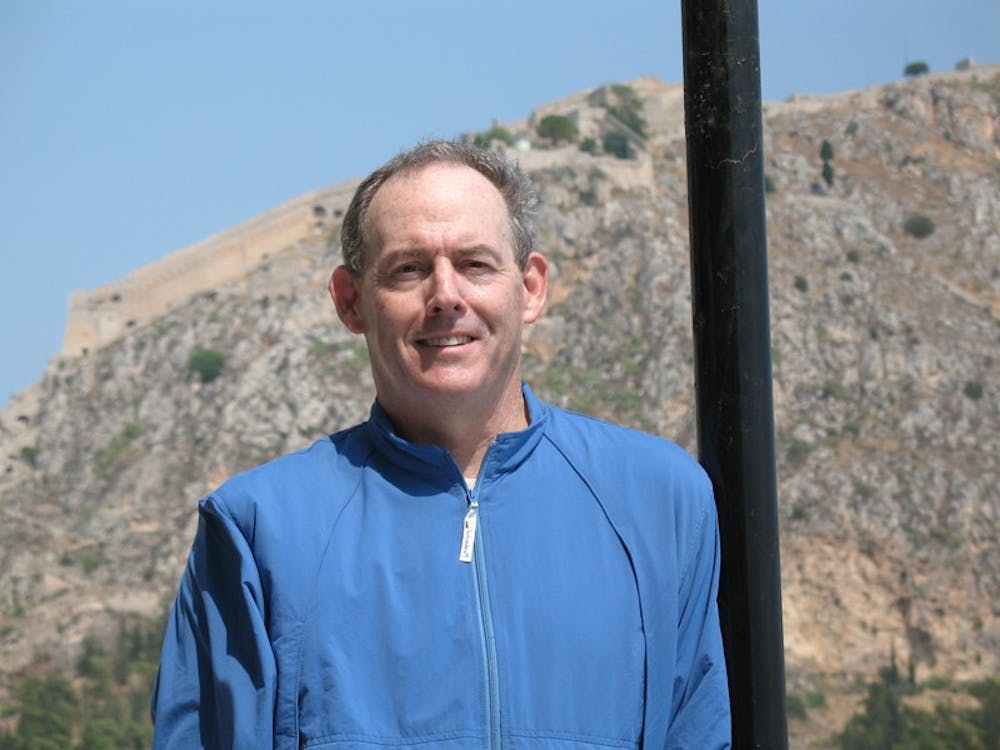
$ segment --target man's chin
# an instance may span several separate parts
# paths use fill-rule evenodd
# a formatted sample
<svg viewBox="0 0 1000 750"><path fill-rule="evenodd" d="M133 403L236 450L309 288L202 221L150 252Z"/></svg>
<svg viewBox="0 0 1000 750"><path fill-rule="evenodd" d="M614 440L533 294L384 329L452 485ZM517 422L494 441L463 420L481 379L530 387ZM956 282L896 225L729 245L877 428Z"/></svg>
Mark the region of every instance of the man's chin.
<svg viewBox="0 0 1000 750"><path fill-rule="evenodd" d="M421 396L430 400L439 399L459 399L483 396L488 390L488 386L479 379L454 378L456 379L439 380L420 383L418 389Z"/></svg>

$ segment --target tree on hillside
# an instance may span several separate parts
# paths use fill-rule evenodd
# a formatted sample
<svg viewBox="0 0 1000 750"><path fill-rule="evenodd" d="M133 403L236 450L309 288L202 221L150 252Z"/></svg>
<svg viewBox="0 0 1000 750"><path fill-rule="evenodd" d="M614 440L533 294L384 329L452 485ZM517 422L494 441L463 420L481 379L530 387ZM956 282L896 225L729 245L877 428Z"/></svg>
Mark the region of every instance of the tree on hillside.
<svg viewBox="0 0 1000 750"><path fill-rule="evenodd" d="M536 131L540 137L549 139L555 142L571 142L576 139L578 132L576 124L568 117L564 115L553 114L543 117L536 127Z"/></svg>
<svg viewBox="0 0 1000 750"><path fill-rule="evenodd" d="M216 350L200 348L194 351L189 357L188 366L189 371L197 375L203 383L208 383L216 379L221 373L225 364L225 356Z"/></svg>
<svg viewBox="0 0 1000 750"><path fill-rule="evenodd" d="M73 728L78 719L79 711L76 696L69 681L63 675L53 674L42 678L29 676L14 687L13 694L13 710L19 717L16 733L4 739L13 747L23 747L41 750L61 750L72 746Z"/></svg>
<svg viewBox="0 0 1000 750"><path fill-rule="evenodd" d="M620 131L610 131L602 138L602 146L605 152L613 155L621 159L626 159L632 157L632 150L629 143L628 137Z"/></svg>
<svg viewBox="0 0 1000 750"><path fill-rule="evenodd" d="M980 735L985 740L983 745L986 750L1000 750L1000 679L993 679L973 684L968 691L980 701L980 710L972 716L972 723L978 730Z"/></svg>
<svg viewBox="0 0 1000 750"><path fill-rule="evenodd" d="M923 61L916 61L907 64L904 69L904 75L907 77L915 77L929 73L929 67L927 63Z"/></svg>
<svg viewBox="0 0 1000 750"><path fill-rule="evenodd" d="M498 124L493 124L489 130L475 135L474 140L475 145L483 148L487 148L495 141L499 141L510 147L514 142L514 138L508 129Z"/></svg>
<svg viewBox="0 0 1000 750"><path fill-rule="evenodd" d="M641 98L633 88L625 84L616 84L611 86L610 90L613 100L604 108L620 122L641 137L645 137L646 120L642 117L643 103Z"/></svg>
<svg viewBox="0 0 1000 750"><path fill-rule="evenodd" d="M923 214L914 214L907 217L904 223L904 231L909 235L917 239L922 239L931 235L935 230L935 226L933 220L929 217Z"/></svg>
<svg viewBox="0 0 1000 750"><path fill-rule="evenodd" d="M880 680L869 684L863 712L851 718L839 739L842 750L1000 750L1000 681L990 680L967 687L965 691L977 699L979 704L977 708L957 707L949 702L938 704L931 712L907 704L907 697L922 692L912 679L902 678L893 655L890 666L880 670Z"/></svg>
<svg viewBox="0 0 1000 750"><path fill-rule="evenodd" d="M834 148L829 140L824 139L821 144L820 155L823 163L822 170L822 176L828 188L832 187L834 179L834 172L831 162L834 156Z"/></svg>
<svg viewBox="0 0 1000 750"><path fill-rule="evenodd" d="M118 638L113 641L113 651L108 652L96 637L86 637L74 674L23 675L13 679L10 705L0 709L0 717L11 720L8 730L0 729L0 750L141 750L149 747L152 741L149 701L153 687L163 630L163 622L138 620L119 623Z"/></svg>
<svg viewBox="0 0 1000 750"><path fill-rule="evenodd" d="M833 168L829 161L824 161L822 169L822 177L827 186L828 187L832 187L834 180L834 173Z"/></svg>

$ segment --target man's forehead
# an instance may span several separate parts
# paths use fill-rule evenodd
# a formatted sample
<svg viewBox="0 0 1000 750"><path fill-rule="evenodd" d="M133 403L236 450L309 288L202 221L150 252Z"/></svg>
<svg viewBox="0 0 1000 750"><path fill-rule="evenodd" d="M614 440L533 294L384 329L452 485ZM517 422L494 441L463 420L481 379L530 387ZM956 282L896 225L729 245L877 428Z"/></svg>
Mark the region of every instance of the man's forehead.
<svg viewBox="0 0 1000 750"><path fill-rule="evenodd" d="M383 192L411 189L417 185L431 180L444 184L463 184L467 185L478 184L489 192L493 192L502 199L501 193L487 177L472 167L459 162L441 161L433 161L428 163L413 166L399 172L387 179L373 197L373 204Z"/></svg>
<svg viewBox="0 0 1000 750"><path fill-rule="evenodd" d="M439 212L445 217L456 215L481 218L499 214L504 222L510 217L501 192L483 175L467 165L447 162L434 162L393 176L386 181L373 196L366 219L367 229L375 232L386 219L397 222L417 217L424 218Z"/></svg>

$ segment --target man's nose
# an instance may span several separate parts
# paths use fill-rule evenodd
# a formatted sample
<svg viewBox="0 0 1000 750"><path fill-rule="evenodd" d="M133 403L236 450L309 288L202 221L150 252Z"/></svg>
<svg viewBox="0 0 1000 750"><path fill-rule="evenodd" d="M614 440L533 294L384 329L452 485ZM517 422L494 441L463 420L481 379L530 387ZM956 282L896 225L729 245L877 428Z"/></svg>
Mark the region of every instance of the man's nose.
<svg viewBox="0 0 1000 750"><path fill-rule="evenodd" d="M428 301L428 314L439 314L449 312L461 312L464 308L464 303L461 293L459 275L449 259L439 258L435 263L433 271L429 279L430 287L430 295Z"/></svg>

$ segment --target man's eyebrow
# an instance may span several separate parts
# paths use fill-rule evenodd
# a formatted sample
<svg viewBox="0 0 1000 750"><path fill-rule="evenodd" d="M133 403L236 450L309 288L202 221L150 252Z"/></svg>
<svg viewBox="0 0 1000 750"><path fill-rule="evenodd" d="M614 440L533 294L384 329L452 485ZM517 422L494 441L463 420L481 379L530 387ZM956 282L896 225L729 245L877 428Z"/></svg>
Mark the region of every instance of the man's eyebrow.
<svg viewBox="0 0 1000 750"><path fill-rule="evenodd" d="M419 258L427 254L427 251L419 248L406 248L387 252L378 259L377 266L382 266L392 264L403 260L407 260Z"/></svg>
<svg viewBox="0 0 1000 750"><path fill-rule="evenodd" d="M425 248L419 247L410 247L386 252L377 260L376 267L383 268L404 261L424 258L435 253ZM488 245L474 245L469 247L459 248L448 253L450 256L464 259L484 255L488 256L495 262L500 263L503 259L502 254L496 249Z"/></svg>
<svg viewBox="0 0 1000 750"><path fill-rule="evenodd" d="M395 266L406 263L424 260L429 254L427 250L417 247L410 247L388 251L378 257L371 267L377 276L387 276Z"/></svg>
<svg viewBox="0 0 1000 750"><path fill-rule="evenodd" d="M488 245L477 245L466 248L460 248L453 254L463 258L485 255L489 256L493 260L498 263L502 261L502 254L496 249Z"/></svg>

